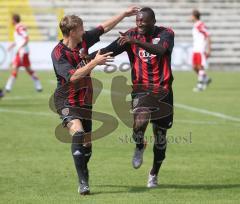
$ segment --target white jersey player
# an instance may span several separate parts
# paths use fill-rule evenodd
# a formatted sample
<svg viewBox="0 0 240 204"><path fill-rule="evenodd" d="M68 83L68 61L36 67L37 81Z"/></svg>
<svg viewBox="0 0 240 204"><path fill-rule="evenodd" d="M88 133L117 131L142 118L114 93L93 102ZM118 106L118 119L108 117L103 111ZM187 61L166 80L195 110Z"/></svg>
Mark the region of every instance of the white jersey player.
<svg viewBox="0 0 240 204"><path fill-rule="evenodd" d="M22 24L21 25L21 20L20 15L16 14L12 14L12 22L15 27L14 38L14 43L11 44L8 49L9 51L13 48L15 47L15 57L13 58L12 65L12 70L11 75L8 80L6 84L5 89L7 92L10 92L15 81L20 67L24 67L30 76L31 76L34 83L35 89L38 91L42 91L42 86L38 78L35 73L31 68L31 64L29 58L29 49L28 45L29 37L27 32L27 28Z"/></svg>
<svg viewBox="0 0 240 204"><path fill-rule="evenodd" d="M193 27L192 31L193 39L193 47L192 60L192 64L193 68L198 75L198 81L197 85L194 89L194 91L200 91L204 90L211 81L211 80L207 75L205 71L205 69L207 65L207 58L210 56L211 48L210 36L208 31L205 25L200 19L200 12L196 10L195 9L192 13L192 20L194 24Z"/></svg>

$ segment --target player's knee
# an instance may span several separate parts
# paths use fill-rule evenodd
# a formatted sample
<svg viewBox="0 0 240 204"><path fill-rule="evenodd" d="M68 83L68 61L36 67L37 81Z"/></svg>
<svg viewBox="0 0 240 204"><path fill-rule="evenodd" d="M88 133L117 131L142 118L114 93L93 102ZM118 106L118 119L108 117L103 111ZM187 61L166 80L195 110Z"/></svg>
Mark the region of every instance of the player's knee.
<svg viewBox="0 0 240 204"><path fill-rule="evenodd" d="M167 131L167 129L161 127L160 125L153 123L153 132L155 137L166 137Z"/></svg>
<svg viewBox="0 0 240 204"><path fill-rule="evenodd" d="M75 120L71 120L71 121L67 123L67 127L69 128L70 133L80 132L83 131L81 123L80 125L79 122Z"/></svg>

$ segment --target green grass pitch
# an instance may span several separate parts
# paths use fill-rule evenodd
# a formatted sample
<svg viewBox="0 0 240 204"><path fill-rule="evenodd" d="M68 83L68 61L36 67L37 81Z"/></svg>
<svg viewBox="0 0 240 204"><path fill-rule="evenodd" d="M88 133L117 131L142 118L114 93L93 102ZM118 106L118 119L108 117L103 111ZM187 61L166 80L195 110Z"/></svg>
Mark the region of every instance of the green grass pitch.
<svg viewBox="0 0 240 204"><path fill-rule="evenodd" d="M122 138L131 137L131 129L127 127L120 121L117 129L109 135L93 142L93 155L89 164L90 172L90 184L92 195L84 197L79 196L77 192L77 179L70 151L69 144L60 143L54 136L55 127L60 123L59 117L50 111L48 105L48 100L55 88L55 75L51 72L38 72L45 90L41 93L36 93L33 88L31 80L25 72L21 72L12 92L6 95L0 102L0 203L46 204L51 203L121 203L125 204L156 203L223 203L240 203L240 72L208 72L214 81L206 91L199 93L191 92L197 78L193 72L174 72L174 99L176 104L173 128L168 133L169 140L166 159L159 176L159 187L155 189L147 189L146 184L148 173L152 163L152 144L149 144L144 155L144 162L141 168L137 170L133 169L131 165L134 144ZM110 114L116 117L111 104L110 93L105 90L110 90L111 83L113 76L122 75L129 77L130 73L126 72L105 73L96 71L92 75L103 82L104 90L100 95L95 105L94 110ZM0 76L0 87L4 86L9 73L1 71ZM152 130L150 124L146 133L147 138L152 135ZM94 123L96 129L99 123Z"/></svg>

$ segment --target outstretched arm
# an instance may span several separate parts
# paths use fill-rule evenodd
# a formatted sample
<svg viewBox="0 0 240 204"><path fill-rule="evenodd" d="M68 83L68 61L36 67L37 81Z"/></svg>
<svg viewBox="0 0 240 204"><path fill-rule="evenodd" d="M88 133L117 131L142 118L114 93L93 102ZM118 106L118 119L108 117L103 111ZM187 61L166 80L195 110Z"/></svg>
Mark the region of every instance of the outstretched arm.
<svg viewBox="0 0 240 204"><path fill-rule="evenodd" d="M80 79L88 74L98 65L104 65L108 62L112 62L113 58L109 56L113 53L110 52L102 54L100 52L102 51L98 50L93 60L86 64L82 67L76 70L71 77L70 80L72 82L76 81Z"/></svg>
<svg viewBox="0 0 240 204"><path fill-rule="evenodd" d="M106 33L112 29L121 21L126 17L127 17L131 16L136 15L139 10L139 7L133 6L131 7L130 7L126 10L118 15L117 15L102 23L101 26L103 27L104 31L104 33Z"/></svg>
<svg viewBox="0 0 240 204"><path fill-rule="evenodd" d="M174 42L174 34L170 32L167 32L163 33L161 40L157 43L159 44L154 44L146 42L143 42L139 40L132 38L129 36L125 34L120 32L121 35L118 41L119 45L122 46L126 44L135 44L148 52L152 54L159 55L164 55L167 50L172 49Z"/></svg>
<svg viewBox="0 0 240 204"><path fill-rule="evenodd" d="M118 37L118 39L114 41L110 44L104 48L100 49L102 54L111 52L111 56L116 56L120 54L125 51L127 51L127 44L123 45L119 45L118 41L119 39ZM89 61L93 59L94 59L95 55L96 57L97 51L96 51L92 53L87 56L87 58Z"/></svg>

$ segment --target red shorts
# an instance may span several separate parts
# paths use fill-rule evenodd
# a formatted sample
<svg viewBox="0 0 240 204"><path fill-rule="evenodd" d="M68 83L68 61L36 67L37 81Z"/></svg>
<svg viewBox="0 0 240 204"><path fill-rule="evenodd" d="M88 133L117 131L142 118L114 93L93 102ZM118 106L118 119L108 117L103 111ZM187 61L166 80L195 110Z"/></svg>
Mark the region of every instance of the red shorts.
<svg viewBox="0 0 240 204"><path fill-rule="evenodd" d="M13 66L17 67L17 68L22 66L25 67L30 67L30 64L29 55L30 54L26 53L22 56L21 57L19 53L18 52L13 60Z"/></svg>
<svg viewBox="0 0 240 204"><path fill-rule="evenodd" d="M206 65L206 58L205 54L198 52L194 52L192 56L192 63L193 67L196 66L200 66L205 67Z"/></svg>

